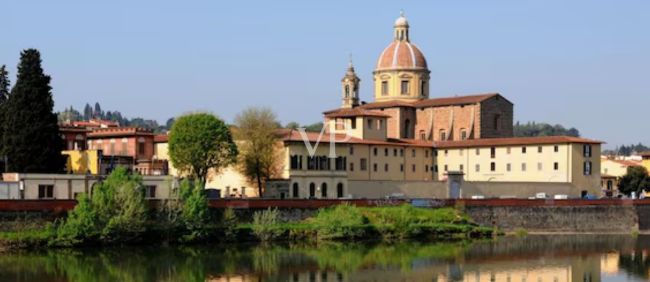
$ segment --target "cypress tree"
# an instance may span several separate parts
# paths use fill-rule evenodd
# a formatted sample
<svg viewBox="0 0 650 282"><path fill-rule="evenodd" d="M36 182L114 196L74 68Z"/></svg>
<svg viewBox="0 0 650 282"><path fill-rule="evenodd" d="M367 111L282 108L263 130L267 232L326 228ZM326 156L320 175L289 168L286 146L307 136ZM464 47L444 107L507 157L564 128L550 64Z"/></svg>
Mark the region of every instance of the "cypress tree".
<svg viewBox="0 0 650 282"><path fill-rule="evenodd" d="M8 98L9 92L9 88L10 82L8 77L8 73L4 64L0 68L0 173L4 172L4 157L3 146L4 124L3 120L5 111L4 110L4 105Z"/></svg>
<svg viewBox="0 0 650 282"><path fill-rule="evenodd" d="M22 52L16 82L4 107L4 123L5 133L3 137L4 151L8 158L9 170L13 172L32 173L61 173L64 163L64 159L61 153L63 146L63 142L60 136L57 120L57 116L53 111L53 101L50 83L51 78L44 74L41 64L41 59L39 51L35 49L27 49Z"/></svg>

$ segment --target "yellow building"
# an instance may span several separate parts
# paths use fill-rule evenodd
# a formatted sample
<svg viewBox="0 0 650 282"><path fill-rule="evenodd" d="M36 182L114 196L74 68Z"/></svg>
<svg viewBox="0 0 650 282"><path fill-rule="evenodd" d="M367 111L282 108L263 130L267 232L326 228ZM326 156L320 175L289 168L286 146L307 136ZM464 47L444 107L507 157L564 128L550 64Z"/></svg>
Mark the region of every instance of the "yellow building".
<svg viewBox="0 0 650 282"><path fill-rule="evenodd" d="M618 189L618 185L621 178L627 174L628 167L638 166L642 166L642 162L637 161L612 159L612 158L601 157L601 187L603 192L606 196L617 197L619 194Z"/></svg>
<svg viewBox="0 0 650 282"><path fill-rule="evenodd" d="M101 160L101 154L99 150L67 150L62 152L63 155L67 156L66 172L70 174L83 174L98 175L100 170Z"/></svg>
<svg viewBox="0 0 650 282"><path fill-rule="evenodd" d="M645 152L641 154L642 158L642 164L649 172L650 170L650 152Z"/></svg>

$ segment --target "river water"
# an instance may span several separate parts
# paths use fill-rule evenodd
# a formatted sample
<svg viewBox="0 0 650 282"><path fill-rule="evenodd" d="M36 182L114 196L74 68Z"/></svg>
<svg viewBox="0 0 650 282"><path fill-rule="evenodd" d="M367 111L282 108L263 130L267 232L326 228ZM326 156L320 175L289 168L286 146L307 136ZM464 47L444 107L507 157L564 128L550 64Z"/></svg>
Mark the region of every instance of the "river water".
<svg viewBox="0 0 650 282"><path fill-rule="evenodd" d="M650 281L650 236L579 235L554 235L548 236L506 237L493 241L442 243L352 244L332 243L313 245L292 244L254 245L170 247L134 247L74 250L24 251L0 254L0 281L264 281L441 281L561 282L566 281Z"/></svg>

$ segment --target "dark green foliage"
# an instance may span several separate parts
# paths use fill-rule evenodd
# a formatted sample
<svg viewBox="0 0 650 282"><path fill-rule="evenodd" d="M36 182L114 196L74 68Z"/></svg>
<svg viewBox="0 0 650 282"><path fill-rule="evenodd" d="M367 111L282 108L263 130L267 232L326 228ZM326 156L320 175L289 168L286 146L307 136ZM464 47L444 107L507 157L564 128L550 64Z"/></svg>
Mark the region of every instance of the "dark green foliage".
<svg viewBox="0 0 650 282"><path fill-rule="evenodd" d="M319 210L318 214L314 218L312 222L317 226L319 239L330 239L361 238L364 234L365 229L362 227L368 223L367 218L362 213L360 209L349 205L340 205L333 208L323 209Z"/></svg>
<svg viewBox="0 0 650 282"><path fill-rule="evenodd" d="M650 151L650 147L647 146L641 143L636 144L624 145L617 147L613 150L604 150L602 154L607 155L631 156L631 155Z"/></svg>
<svg viewBox="0 0 650 282"><path fill-rule="evenodd" d="M34 49L29 49L22 52L18 70L17 80L8 99L3 106L3 112L2 125L4 134L2 135L3 151L7 155L9 162L8 166L10 171L29 173L57 173L63 171L64 159L61 153L64 145L60 137L56 114L53 113L53 103L50 84L50 77L44 74L41 64L40 53Z"/></svg>
<svg viewBox="0 0 650 282"><path fill-rule="evenodd" d="M253 216L252 230L255 235L260 241L265 242L271 241L276 239L286 232L285 231L280 224L279 214L277 209L273 209L269 208L269 209L262 211L255 212Z"/></svg>
<svg viewBox="0 0 650 282"><path fill-rule="evenodd" d="M4 106L5 102L8 100L9 94L9 90L10 82L8 76L8 72L5 65L0 66L0 169L0 173L4 172L4 163L3 142L3 138L4 132L3 128Z"/></svg>
<svg viewBox="0 0 650 282"><path fill-rule="evenodd" d="M520 124L518 121L513 128L515 137L526 137L549 136L567 136L580 137L580 134L578 130L574 128L566 128L561 125L552 125L545 123L541 123L529 122L525 124Z"/></svg>
<svg viewBox="0 0 650 282"><path fill-rule="evenodd" d="M236 240L237 231L236 228L238 223L238 219L235 211L231 208L226 208L223 212L221 219L221 227L223 231L224 235L224 239L228 241L232 241Z"/></svg>
<svg viewBox="0 0 650 282"><path fill-rule="evenodd" d="M632 166L627 168L627 173L620 180L618 188L620 192L624 194L629 195L634 192L638 195L644 191L650 191L650 177L646 168L641 166Z"/></svg>
<svg viewBox="0 0 650 282"><path fill-rule="evenodd" d="M169 153L173 164L176 168L192 177L202 185L205 185L206 179L210 170L217 171L235 162L238 152L237 147L234 142L229 128L222 120L210 114L204 113L197 113L179 117L175 122L169 136Z"/></svg>

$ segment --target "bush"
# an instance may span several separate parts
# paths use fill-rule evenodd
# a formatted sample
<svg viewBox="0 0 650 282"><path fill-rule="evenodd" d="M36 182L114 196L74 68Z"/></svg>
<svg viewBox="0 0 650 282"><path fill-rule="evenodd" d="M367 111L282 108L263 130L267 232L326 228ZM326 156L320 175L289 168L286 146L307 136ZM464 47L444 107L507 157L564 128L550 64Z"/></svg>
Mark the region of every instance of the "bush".
<svg viewBox="0 0 650 282"><path fill-rule="evenodd" d="M222 215L221 225L224 233L224 238L229 241L235 240L236 239L237 231L236 229L238 221L237 217L233 209L229 207L229 208L225 209Z"/></svg>
<svg viewBox="0 0 650 282"><path fill-rule="evenodd" d="M253 216L252 230L254 234L260 241L265 242L271 241L278 238L282 235L283 231L279 225L279 214L277 209L268 208L267 210L255 212Z"/></svg>
<svg viewBox="0 0 650 282"><path fill-rule="evenodd" d="M366 228L367 220L364 216L359 208L346 204L344 205L339 205L332 208L321 209L312 221L318 229L318 235L319 239L350 239L359 238L363 236Z"/></svg>
<svg viewBox="0 0 650 282"><path fill-rule="evenodd" d="M206 228L209 220L208 211L208 204L202 184L197 182L194 185L187 180L184 180L180 186L180 198L182 205L180 218L187 233L182 239L186 241L194 241L207 235Z"/></svg>

